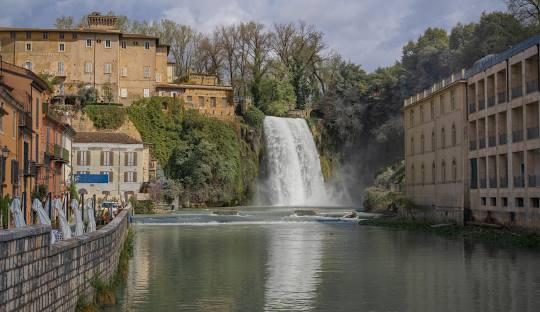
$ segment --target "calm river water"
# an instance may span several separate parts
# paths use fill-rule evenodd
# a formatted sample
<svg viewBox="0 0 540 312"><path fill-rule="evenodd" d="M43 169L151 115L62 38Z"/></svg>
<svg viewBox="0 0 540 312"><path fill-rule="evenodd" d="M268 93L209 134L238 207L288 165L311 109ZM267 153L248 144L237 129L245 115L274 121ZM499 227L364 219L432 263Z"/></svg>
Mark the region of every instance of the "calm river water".
<svg viewBox="0 0 540 312"><path fill-rule="evenodd" d="M349 222L334 222L330 219L318 222L313 218L285 218L263 221L251 219L231 221L234 217L214 217L210 220L193 214L181 225L178 220L156 219L159 224L136 224L135 254L131 261L126 289L122 290L121 303L115 309L122 311L518 311L540 311L540 253L521 250L502 249L483 244L425 234L362 226Z"/></svg>

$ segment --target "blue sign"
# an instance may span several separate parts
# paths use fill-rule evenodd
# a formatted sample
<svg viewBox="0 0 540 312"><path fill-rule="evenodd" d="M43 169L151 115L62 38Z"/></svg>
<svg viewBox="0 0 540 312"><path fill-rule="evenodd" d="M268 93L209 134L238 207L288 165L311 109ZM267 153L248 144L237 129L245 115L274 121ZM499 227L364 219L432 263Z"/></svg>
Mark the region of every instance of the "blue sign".
<svg viewBox="0 0 540 312"><path fill-rule="evenodd" d="M78 183L83 183L98 184L103 183L105 184L109 182L109 178L107 174L76 174L75 177L75 182Z"/></svg>

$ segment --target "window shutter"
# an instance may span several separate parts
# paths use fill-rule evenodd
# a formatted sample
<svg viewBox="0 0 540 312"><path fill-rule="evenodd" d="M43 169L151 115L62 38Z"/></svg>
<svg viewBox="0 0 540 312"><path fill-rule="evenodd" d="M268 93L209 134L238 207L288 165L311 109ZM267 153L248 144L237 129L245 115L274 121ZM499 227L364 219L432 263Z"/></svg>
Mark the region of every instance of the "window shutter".
<svg viewBox="0 0 540 312"><path fill-rule="evenodd" d="M124 158L125 162L124 160L124 165L127 166L128 164L128 157L129 153L127 152L125 152L124 155L125 157Z"/></svg>
<svg viewBox="0 0 540 312"><path fill-rule="evenodd" d="M100 153L100 165L103 166L104 164L104 153L102 150Z"/></svg>
<svg viewBox="0 0 540 312"><path fill-rule="evenodd" d="M110 171L109 174L109 183L112 183L113 181L113 171Z"/></svg>
<svg viewBox="0 0 540 312"><path fill-rule="evenodd" d="M136 166L137 164L137 154L139 153L135 152L133 154L133 165Z"/></svg>
<svg viewBox="0 0 540 312"><path fill-rule="evenodd" d="M81 163L81 153L82 153L81 151L77 151L77 165L79 165L80 167Z"/></svg>
<svg viewBox="0 0 540 312"><path fill-rule="evenodd" d="M128 180L128 173L126 172L124 172L124 182L127 182Z"/></svg>
<svg viewBox="0 0 540 312"><path fill-rule="evenodd" d="M91 155L90 151L86 151L87 155L86 160L86 165L90 165L91 161Z"/></svg>
<svg viewBox="0 0 540 312"><path fill-rule="evenodd" d="M137 182L137 172L133 172L133 181L131 182Z"/></svg>

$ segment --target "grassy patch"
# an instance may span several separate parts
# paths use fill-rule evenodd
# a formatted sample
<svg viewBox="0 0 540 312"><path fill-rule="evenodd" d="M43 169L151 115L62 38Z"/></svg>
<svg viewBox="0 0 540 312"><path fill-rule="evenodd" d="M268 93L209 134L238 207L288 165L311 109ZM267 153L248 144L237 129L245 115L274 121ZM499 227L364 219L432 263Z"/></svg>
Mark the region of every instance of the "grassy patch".
<svg viewBox="0 0 540 312"><path fill-rule="evenodd" d="M514 231L507 229L496 229L469 225L465 226L451 225L437 228L431 227L432 223L416 221L412 221L407 219L397 218L379 218L359 221L361 225L382 226L395 229L415 231L432 233L438 235L460 238L495 244L499 246L527 248L536 249L540 249L540 235L533 233L529 233Z"/></svg>

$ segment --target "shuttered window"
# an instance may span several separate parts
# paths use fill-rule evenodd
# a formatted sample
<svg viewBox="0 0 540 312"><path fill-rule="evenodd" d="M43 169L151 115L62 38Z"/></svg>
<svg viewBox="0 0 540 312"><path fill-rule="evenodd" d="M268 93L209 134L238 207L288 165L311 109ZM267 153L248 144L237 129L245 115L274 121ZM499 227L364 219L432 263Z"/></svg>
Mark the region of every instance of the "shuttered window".
<svg viewBox="0 0 540 312"><path fill-rule="evenodd" d="M137 182L137 172L131 171L127 171L129 172L124 172L124 182L128 182L134 183L132 182Z"/></svg>
<svg viewBox="0 0 540 312"><path fill-rule="evenodd" d="M124 155L124 165L127 166L136 166L137 164L137 153L135 152L126 152Z"/></svg>

